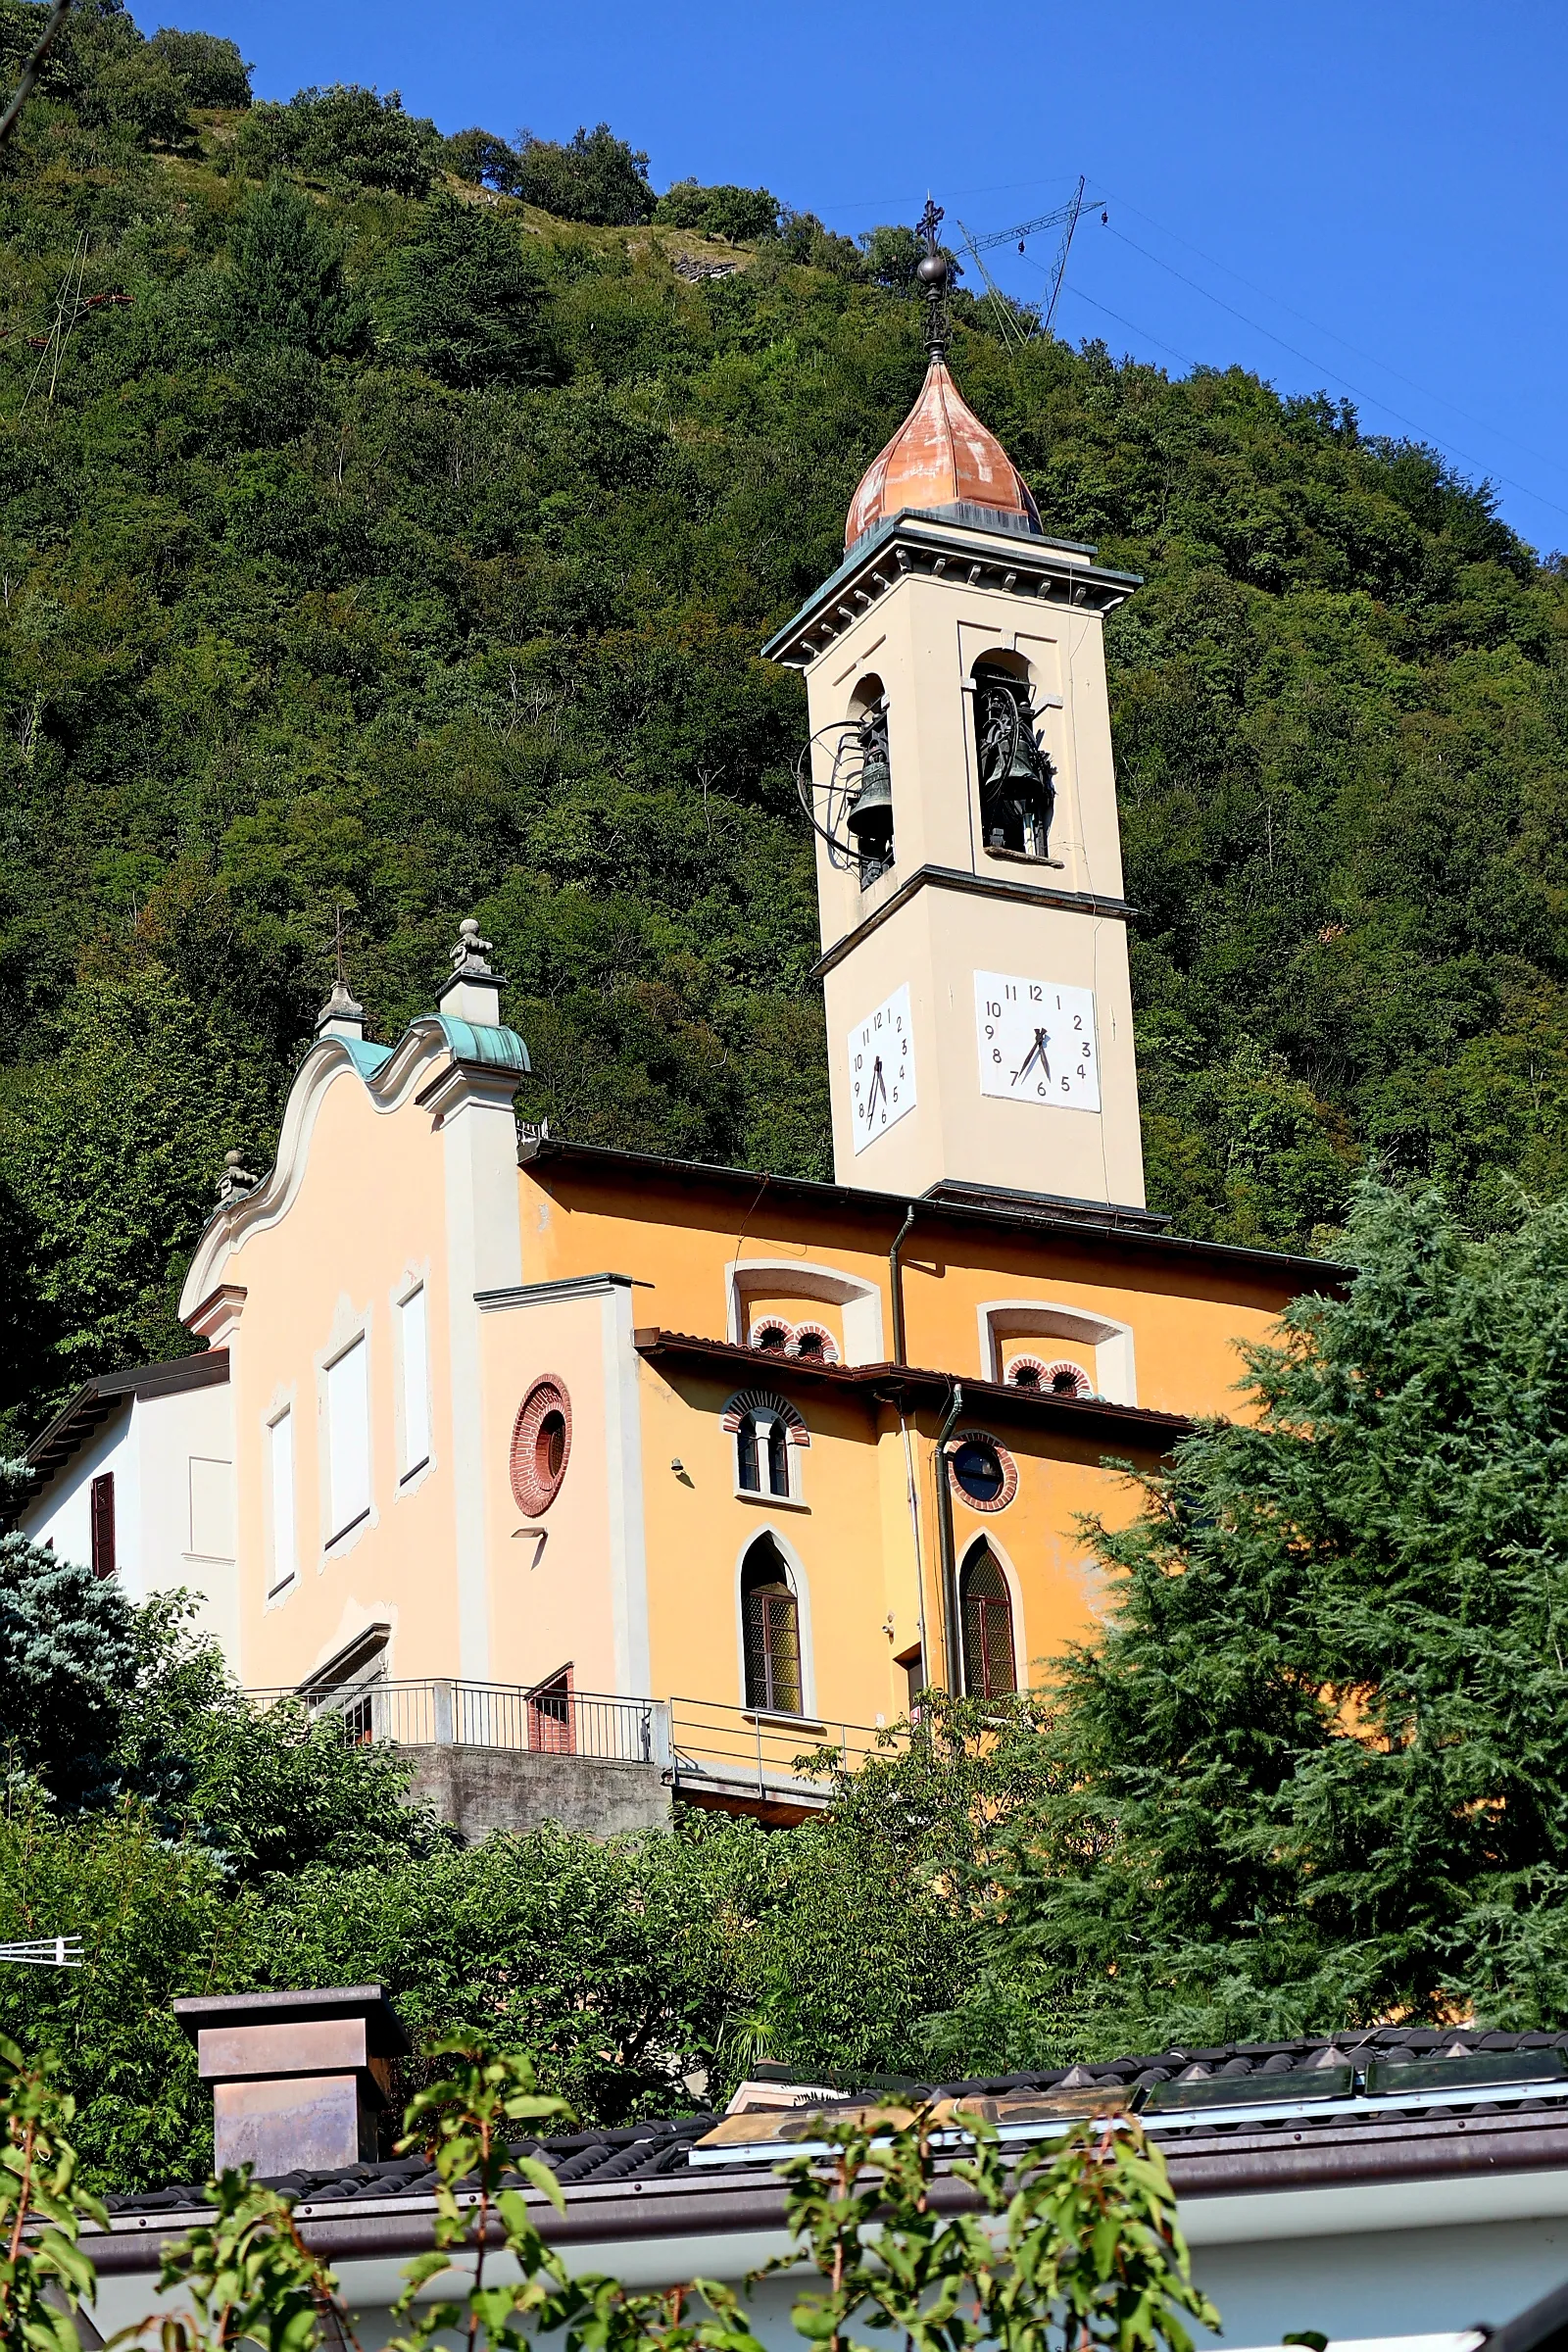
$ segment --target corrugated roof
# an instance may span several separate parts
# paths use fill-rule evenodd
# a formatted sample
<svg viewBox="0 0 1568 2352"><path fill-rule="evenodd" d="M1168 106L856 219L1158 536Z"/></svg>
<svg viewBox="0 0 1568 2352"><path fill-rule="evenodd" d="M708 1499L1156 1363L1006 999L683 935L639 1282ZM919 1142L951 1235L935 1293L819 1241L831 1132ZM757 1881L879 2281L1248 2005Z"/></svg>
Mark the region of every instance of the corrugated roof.
<svg viewBox="0 0 1568 2352"><path fill-rule="evenodd" d="M1205 2172L1222 2186L1227 2146L1253 2171L1270 2144L1295 2150L1311 2137L1386 2141L1385 2157L1398 2163L1398 2145L1413 2146L1412 2127L1426 2124L1470 2134L1453 2152L1456 2166L1497 2164L1496 2150L1476 2133L1485 2117L1529 2131L1533 2118L1548 2129L1568 2122L1568 2032L1512 2034L1464 2029L1381 2028L1290 2040L1186 2047L1049 2070L955 2080L912 2086L898 2099L1000 2099L1062 2087L1101 2085L1108 2094L1172 2082L1213 2082L1216 2110L1224 2104L1225 2085L1263 2077L1278 2087L1282 2106L1312 2090L1311 2077L1327 2067L1348 2063L1359 2083L1375 2060L1384 2084L1403 2066L1453 2064L1456 2084L1475 2070L1456 2063L1486 2053L1546 2052L1561 2055L1560 2096L1504 2081L1494 2093L1469 2082L1459 2119L1423 2066L1418 2089L1370 2115L1327 2102L1273 2122L1259 2116L1202 2127L1166 2143L1174 2169L1180 2163L1201 2186ZM759 2180L758 2159L740 2154L699 2168L691 2164L692 2149L720 2120L712 2114L610 2127L519 2142L514 2153L541 2156L566 2190L690 2177L714 2193L755 2188ZM324 2172L300 2171L274 2182L312 2207L433 2198L436 2176L422 2155ZM204 2209L205 2189L191 2184L106 2198L113 2216L156 2215ZM1520 2167L1541 2160L1515 2132ZM1429 2156L1411 2156L1414 2170L1432 2170ZM1356 2168L1340 2157L1335 2170L1352 2178Z"/></svg>

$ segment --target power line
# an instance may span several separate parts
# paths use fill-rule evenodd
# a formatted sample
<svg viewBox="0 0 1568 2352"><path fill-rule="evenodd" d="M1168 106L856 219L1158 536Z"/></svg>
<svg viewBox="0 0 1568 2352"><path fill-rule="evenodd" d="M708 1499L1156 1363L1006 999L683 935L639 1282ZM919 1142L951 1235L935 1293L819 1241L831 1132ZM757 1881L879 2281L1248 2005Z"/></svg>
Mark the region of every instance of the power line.
<svg viewBox="0 0 1568 2352"><path fill-rule="evenodd" d="M1480 472L1484 478L1506 486L1568 518L1568 507L1540 490L1494 468L1484 460L1432 433L1426 425L1396 410L1381 396L1354 383L1339 369L1296 346L1130 239L1113 230L1123 242L1245 324L1280 346L1313 369L1321 369L1348 391L1406 427L1420 439ZM1190 368L1205 365L1178 352L1175 347L1073 287L1065 289L1180 359ZM1032 267L1045 272L1045 266L1026 256Z"/></svg>
<svg viewBox="0 0 1568 2352"><path fill-rule="evenodd" d="M1410 377L1388 362L1356 345L1334 328L1296 308L1222 261L1129 201L1102 188L1101 202L1113 201L1123 211L1130 212L1158 231L1246 287L1318 332L1324 333L1347 350L1405 385L1490 432L1494 432L1539 462L1557 466L1562 462L1524 443L1506 429Z"/></svg>
<svg viewBox="0 0 1568 2352"><path fill-rule="evenodd" d="M1085 293L1075 285L1067 285L1062 290L1075 299L1086 303L1113 319L1133 333L1164 350L1189 368L1199 368L1202 363L1172 346L1152 332Z"/></svg>
<svg viewBox="0 0 1568 2352"><path fill-rule="evenodd" d="M1363 387L1321 359L1298 347L1119 231L1111 227L1109 233L1207 300L1314 369L1321 368L1359 399L1371 403L1423 439L1433 438L1424 424L1398 411L1380 396ZM1486 461L1450 443L1439 443L1447 453L1480 469L1484 476L1496 480L1567 516L1568 508L1529 485L1494 469Z"/></svg>

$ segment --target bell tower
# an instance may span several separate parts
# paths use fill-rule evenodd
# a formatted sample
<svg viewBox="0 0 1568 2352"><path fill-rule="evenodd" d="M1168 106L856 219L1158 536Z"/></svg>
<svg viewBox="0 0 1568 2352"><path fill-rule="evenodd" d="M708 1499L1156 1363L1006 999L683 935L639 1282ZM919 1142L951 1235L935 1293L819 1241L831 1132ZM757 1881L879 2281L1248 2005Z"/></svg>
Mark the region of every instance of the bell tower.
<svg viewBox="0 0 1568 2352"><path fill-rule="evenodd" d="M812 733L800 783L814 829L838 1182L901 1194L1027 1194L1143 1213L1145 1201L1122 877L1102 638L1103 618L1140 583L1096 564L1094 549L1051 536L1006 452L961 400L946 364L948 261L936 242L941 213L927 205L923 276L930 365L914 409L863 477L849 514L845 562L764 650L805 673Z"/></svg>

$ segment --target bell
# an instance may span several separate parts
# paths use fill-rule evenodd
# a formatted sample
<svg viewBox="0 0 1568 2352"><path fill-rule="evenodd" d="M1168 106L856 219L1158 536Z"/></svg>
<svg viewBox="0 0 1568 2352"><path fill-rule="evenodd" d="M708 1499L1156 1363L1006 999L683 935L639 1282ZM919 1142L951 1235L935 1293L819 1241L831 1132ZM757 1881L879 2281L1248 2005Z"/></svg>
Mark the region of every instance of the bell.
<svg viewBox="0 0 1568 2352"><path fill-rule="evenodd" d="M886 841L891 835L893 815L890 766L878 743L873 743L863 765L859 789L845 821L862 853L870 851L874 843Z"/></svg>
<svg viewBox="0 0 1568 2352"><path fill-rule="evenodd" d="M1004 790L1009 785L1038 785L1041 777L1043 756L1037 743L1027 711L1020 708L1017 712L1017 723L1013 731L1012 744L1008 766L1000 783Z"/></svg>

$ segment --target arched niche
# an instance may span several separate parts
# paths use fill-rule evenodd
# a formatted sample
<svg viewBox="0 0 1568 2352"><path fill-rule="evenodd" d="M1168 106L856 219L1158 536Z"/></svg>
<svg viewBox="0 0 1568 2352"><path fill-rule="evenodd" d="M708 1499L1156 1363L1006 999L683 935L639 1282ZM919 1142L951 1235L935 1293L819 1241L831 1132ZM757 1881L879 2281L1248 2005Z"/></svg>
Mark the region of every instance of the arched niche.
<svg viewBox="0 0 1568 2352"><path fill-rule="evenodd" d="M842 1332L842 1356L847 1365L887 1361L880 1288L873 1282L795 1258L746 1258L726 1266L726 1334L733 1345L746 1346L755 1319L754 1301L765 1301L769 1309L782 1309L783 1302L815 1301L835 1307ZM804 1318L791 1313L792 1324Z"/></svg>
<svg viewBox="0 0 1568 2352"><path fill-rule="evenodd" d="M969 683L977 781L979 840L987 855L1059 865L1061 861L1051 858L1050 839L1056 796L1054 766L1038 736L1039 715L1028 662L1014 651L995 648L982 653L971 664Z"/></svg>
<svg viewBox="0 0 1568 2352"><path fill-rule="evenodd" d="M1131 1325L1073 1306L1049 1301L1013 1299L983 1302L978 1309L980 1360L984 1377L999 1382L1005 1380L1007 1359L1015 1350L1012 1343L1028 1343L1028 1351L1044 1359L1072 1358L1082 1362L1092 1379L1095 1394L1111 1401L1134 1406L1138 1402L1133 1332Z"/></svg>

